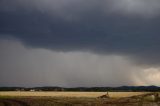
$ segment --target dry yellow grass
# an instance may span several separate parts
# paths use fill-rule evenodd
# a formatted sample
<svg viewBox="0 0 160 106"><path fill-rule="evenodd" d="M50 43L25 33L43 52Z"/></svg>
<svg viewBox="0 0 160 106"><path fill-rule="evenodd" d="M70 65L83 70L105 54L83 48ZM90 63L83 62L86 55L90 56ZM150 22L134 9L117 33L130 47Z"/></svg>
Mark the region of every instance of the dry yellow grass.
<svg viewBox="0 0 160 106"><path fill-rule="evenodd" d="M59 97L82 97L95 98L100 96L106 94L106 92L28 92L12 91L9 91L5 92L0 92L0 96L34 96L38 97L39 95L39 97L44 96ZM116 98L121 97L126 97L142 94L146 93L144 92L109 92L110 97Z"/></svg>

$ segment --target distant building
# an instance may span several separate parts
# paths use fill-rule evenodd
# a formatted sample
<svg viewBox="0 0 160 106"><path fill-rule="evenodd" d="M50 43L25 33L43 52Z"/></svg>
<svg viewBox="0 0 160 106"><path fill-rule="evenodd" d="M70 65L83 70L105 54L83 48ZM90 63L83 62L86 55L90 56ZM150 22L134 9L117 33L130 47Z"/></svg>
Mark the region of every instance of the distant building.
<svg viewBox="0 0 160 106"><path fill-rule="evenodd" d="M32 92L33 92L36 90L34 89L29 90Z"/></svg>

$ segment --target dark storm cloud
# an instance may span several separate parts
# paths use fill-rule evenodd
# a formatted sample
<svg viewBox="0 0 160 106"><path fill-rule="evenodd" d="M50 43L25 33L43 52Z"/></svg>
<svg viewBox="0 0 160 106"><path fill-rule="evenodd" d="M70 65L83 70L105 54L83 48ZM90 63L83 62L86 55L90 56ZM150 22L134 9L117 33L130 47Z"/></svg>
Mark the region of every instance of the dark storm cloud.
<svg viewBox="0 0 160 106"><path fill-rule="evenodd" d="M15 0L0 0L0 29L1 37L14 37L19 39L26 44L32 47L48 48L50 49L64 51L72 51L76 50L81 51L90 51L98 53L107 53L114 54L131 55L132 57L136 57L136 60L139 59L139 62L143 61L151 63L159 63L159 53L160 41L159 43L160 35L159 37L160 31L159 29L160 25L160 17L159 10L160 0L104 0L100 1L92 0L82 0L78 1L72 0L29 0L25 1Z"/></svg>
<svg viewBox="0 0 160 106"><path fill-rule="evenodd" d="M159 59L160 49L159 51L160 45L159 38L160 30L159 31L160 23L160 5L160 0L78 0L0 0L0 73L0 86L65 86L69 87L74 86L110 86L133 85L159 85L160 75Z"/></svg>

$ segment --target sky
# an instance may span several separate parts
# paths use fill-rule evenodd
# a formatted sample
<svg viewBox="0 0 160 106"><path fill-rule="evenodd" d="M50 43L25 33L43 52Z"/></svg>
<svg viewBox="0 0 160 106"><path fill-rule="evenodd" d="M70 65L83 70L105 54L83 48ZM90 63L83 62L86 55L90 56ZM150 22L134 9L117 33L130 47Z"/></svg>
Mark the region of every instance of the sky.
<svg viewBox="0 0 160 106"><path fill-rule="evenodd" d="M25 87L46 86L76 87L115 86L122 86L126 85L133 86L140 86L153 85L160 86L159 82L160 78L160 41L160 29L160 0L78 0L0 0L0 86L21 86Z"/></svg>

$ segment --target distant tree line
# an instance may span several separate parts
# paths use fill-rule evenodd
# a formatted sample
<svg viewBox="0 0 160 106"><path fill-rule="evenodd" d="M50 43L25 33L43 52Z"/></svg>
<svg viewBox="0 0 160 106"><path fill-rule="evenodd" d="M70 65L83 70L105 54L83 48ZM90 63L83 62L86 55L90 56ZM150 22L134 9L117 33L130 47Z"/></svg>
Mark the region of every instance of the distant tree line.
<svg viewBox="0 0 160 106"><path fill-rule="evenodd" d="M104 92L108 91L115 92L144 92L142 91L149 92L158 92L160 91L160 87L156 86L122 86L120 87L80 87L72 88L56 87L35 87L31 88L19 87L0 87L0 91L77 91L77 92L79 91L86 92L84 91L89 92Z"/></svg>

